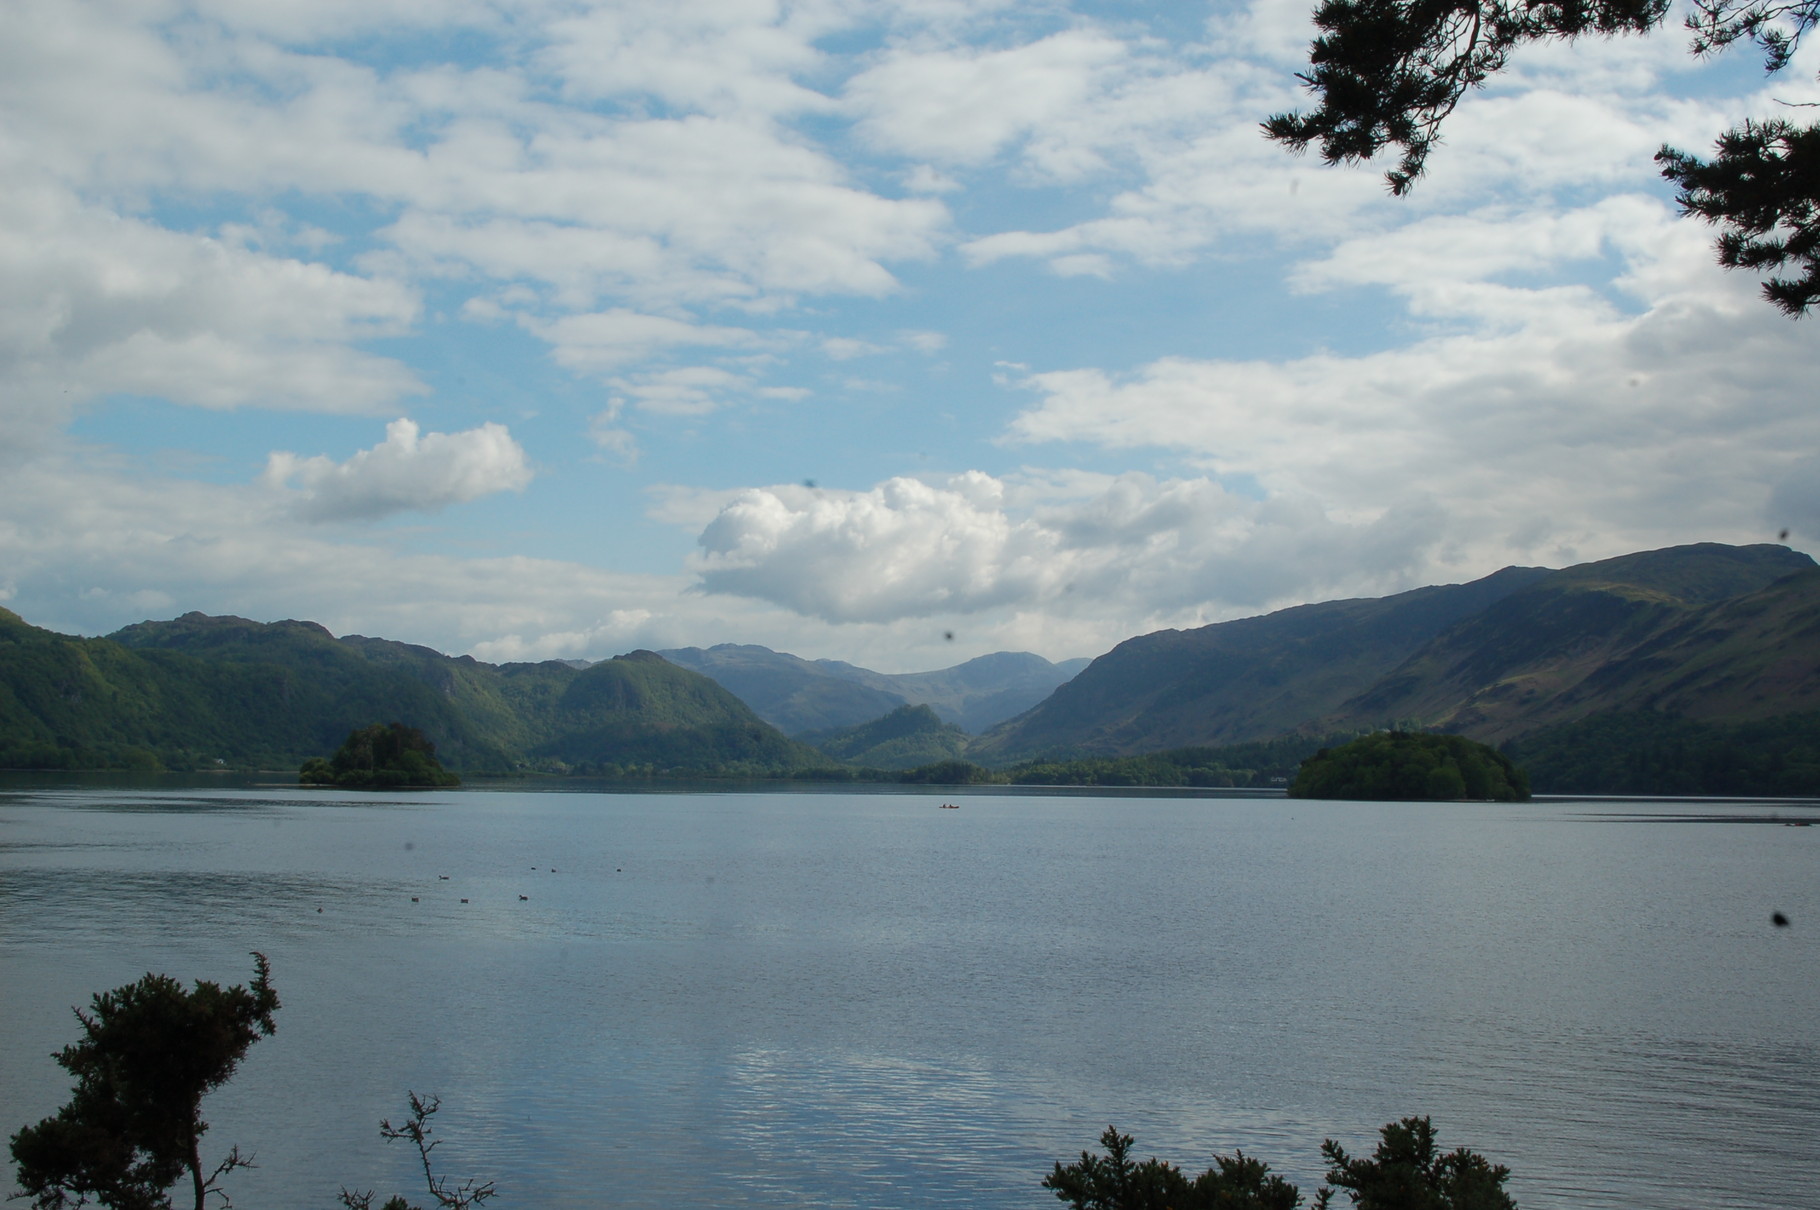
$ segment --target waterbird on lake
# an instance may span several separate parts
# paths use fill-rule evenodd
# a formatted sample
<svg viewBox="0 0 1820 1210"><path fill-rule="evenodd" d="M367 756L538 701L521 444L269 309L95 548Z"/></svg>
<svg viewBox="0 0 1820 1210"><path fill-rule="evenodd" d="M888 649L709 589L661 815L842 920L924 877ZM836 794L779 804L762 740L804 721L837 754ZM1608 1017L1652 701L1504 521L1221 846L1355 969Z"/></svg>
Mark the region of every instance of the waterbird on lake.
<svg viewBox="0 0 1820 1210"><path fill-rule="evenodd" d="M1778 910L1772 913L1772 922L1777 928L1788 927L1790 922L1786 916Z"/></svg>
<svg viewBox="0 0 1820 1210"><path fill-rule="evenodd" d="M521 901L528 901L528 896L523 894L519 894L518 899Z"/></svg>

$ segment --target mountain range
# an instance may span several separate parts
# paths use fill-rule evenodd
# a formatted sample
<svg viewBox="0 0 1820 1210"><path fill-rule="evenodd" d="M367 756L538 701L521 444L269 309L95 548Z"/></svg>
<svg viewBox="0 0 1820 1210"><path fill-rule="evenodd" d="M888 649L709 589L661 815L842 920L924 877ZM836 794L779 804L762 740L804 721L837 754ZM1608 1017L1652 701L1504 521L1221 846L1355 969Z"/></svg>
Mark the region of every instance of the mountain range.
<svg viewBox="0 0 1820 1210"><path fill-rule="evenodd" d="M190 615L129 626L103 639L54 635L0 609L0 767L288 767L333 750L351 729L381 720L406 722L430 734L447 764L465 771L682 771L769 775L844 764L896 769L962 758L998 769L1030 761L1109 760L1194 748L1194 768L1237 767L1216 750L1281 740L1311 741L1388 727L1447 731L1537 754L1583 783L1628 760L1628 786L1663 778L1703 789L1725 784L1752 743L1755 785L1803 785L1810 764L1820 780L1820 566L1783 546L1692 544L1559 569L1511 567L1470 583L1421 588L1387 597L1324 602L1214 625L1135 636L1095 660L1056 664L1027 653L997 653L932 673L889 674L737 644L628 654L592 664L558 661L494 665L385 639L334 635L315 623ZM1732 766L1669 769L1702 743L1735 752Z"/></svg>
<svg viewBox="0 0 1820 1210"><path fill-rule="evenodd" d="M996 765L1056 754L1124 755L1195 745L1230 745L1294 734L1330 735L1388 727L1449 731L1496 744L1604 713L1645 711L1711 721L1747 721L1820 709L1820 570L1811 558L1781 546L1700 544L1634 554L1559 570L1510 567L1471 583L1419 589L1383 598L1326 602L1185 631L1165 630L1125 641L1029 712L988 731L969 747L969 758Z"/></svg>
<svg viewBox="0 0 1820 1210"><path fill-rule="evenodd" d="M647 652L634 652L579 668L562 661L493 665L412 645L355 635L338 638L317 624L292 620L269 623L191 613L173 620L139 623L105 638L71 638L30 626L0 609L0 767L295 768L306 758L333 752L352 729L379 721L403 721L429 734L446 764L467 772L678 770L771 774L828 762L823 755L780 734L720 685Z"/></svg>
<svg viewBox="0 0 1820 1210"><path fill-rule="evenodd" d="M766 721L791 735L857 726L909 705L927 705L941 721L975 734L1030 709L1088 665L1086 658L1053 663L1032 653L995 652L940 671L888 675L836 660L807 660L760 646L724 644L705 649L694 647L659 651L668 661L715 679L752 707Z"/></svg>

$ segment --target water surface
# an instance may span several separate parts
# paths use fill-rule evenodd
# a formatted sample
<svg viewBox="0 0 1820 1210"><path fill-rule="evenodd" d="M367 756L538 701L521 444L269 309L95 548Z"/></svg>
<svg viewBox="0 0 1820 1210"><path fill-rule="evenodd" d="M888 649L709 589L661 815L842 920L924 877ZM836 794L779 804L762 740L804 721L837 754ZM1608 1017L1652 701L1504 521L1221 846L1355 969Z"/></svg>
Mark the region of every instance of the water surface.
<svg viewBox="0 0 1820 1210"><path fill-rule="evenodd" d="M944 812L933 795L902 793L559 793L468 791L375 795L265 788L141 789L87 785L0 791L0 1096L6 1133L57 1109L69 1085L47 1055L76 1036L68 1007L145 972L244 982L253 948L268 953L283 1002L278 1031L206 1105L212 1140L258 1152L260 1170L233 1178L241 1206L328 1207L340 1186L410 1191L408 1157L377 1139L378 1119L399 1116L407 1088L442 1095L445 1166L497 1180L505 1207L675 1206L1036 1207L1056 1204L1037 1182L1114 1122L1148 1153L1200 1168L1215 1150L1256 1153L1313 1192L1323 1137L1367 1150L1379 1124L1413 1112L1433 1115L1446 1145L1466 1144L1513 1168L1512 1191L1524 1208L1795 1206L1811 1200L1812 1137L1820 1126L1820 830L1762 821L1816 816L1813 807L1632 802L1487 806L1305 803L1274 799L971 794Z"/></svg>

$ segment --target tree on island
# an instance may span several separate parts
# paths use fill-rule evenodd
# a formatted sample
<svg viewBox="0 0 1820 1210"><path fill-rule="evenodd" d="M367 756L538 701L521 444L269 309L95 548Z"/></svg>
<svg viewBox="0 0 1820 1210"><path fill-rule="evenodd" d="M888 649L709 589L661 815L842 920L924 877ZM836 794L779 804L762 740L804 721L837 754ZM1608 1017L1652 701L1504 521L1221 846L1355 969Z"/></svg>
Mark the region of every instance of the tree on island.
<svg viewBox="0 0 1820 1210"><path fill-rule="evenodd" d="M1299 76L1319 101L1313 112L1277 114L1264 122L1265 135L1298 151L1317 143L1327 164L1367 160L1391 144L1402 149L1400 161L1386 176L1392 194L1404 195L1423 172L1443 123L1467 91L1504 68L1513 49L1525 43L1649 31L1664 22L1669 0L1323 0L1313 15L1320 34L1310 47L1310 69ZM1664 177L1675 184L1681 211L1719 226L1718 259L1723 266L1773 272L1790 265L1791 276L1771 276L1762 287L1765 298L1788 315L1799 316L1820 299L1820 126L1754 118L1720 136L1712 162L1664 146L1655 156ZM1704 56L1744 40L1762 48L1768 73L1790 64L1801 37L1820 20L1820 0L1694 0L1687 21L1694 56Z"/></svg>
<svg viewBox="0 0 1820 1210"><path fill-rule="evenodd" d="M1462 736L1391 731L1374 733L1333 749L1324 748L1303 762L1286 792L1292 798L1382 801L1528 801L1530 794L1527 776L1500 752Z"/></svg>
<svg viewBox="0 0 1820 1210"><path fill-rule="evenodd" d="M1077 1210L1296 1210L1304 1203L1298 1187L1271 1173L1268 1164L1239 1152L1233 1157L1215 1155L1215 1165L1193 1179L1170 1163L1153 1158L1136 1163L1129 1157L1133 1140L1109 1126L1099 1139L1107 1154L1103 1158L1084 1151L1079 1161L1065 1166L1058 1162L1041 1184ZM1337 1187L1361 1210L1517 1210L1503 1186L1510 1172L1465 1148L1441 1155L1430 1118L1411 1117L1381 1127L1380 1140L1371 1158L1352 1159L1336 1141L1326 1139L1321 1149L1330 1169L1311 1206L1321 1210L1330 1206Z"/></svg>
<svg viewBox="0 0 1820 1210"><path fill-rule="evenodd" d="M354 730L331 759L311 758L300 767L300 782L305 785L329 785L351 787L459 786L460 777L443 769L436 757L434 743L419 729L395 722L388 724L376 724Z"/></svg>
<svg viewBox="0 0 1820 1210"><path fill-rule="evenodd" d="M228 1080L252 1043L274 1032L279 999L270 984L267 958L255 951L255 976L250 985L227 987L199 980L189 992L170 977L148 973L136 982L93 997L90 1012L76 1011L84 1036L54 1057L77 1080L70 1101L55 1115L15 1132L10 1142L20 1188L36 1210L61 1210L93 1200L112 1210L170 1210L172 1187L188 1174L196 1210L203 1210L208 1195L224 1196L219 1178L252 1163L234 1148L209 1172L203 1168L199 1144L209 1125L199 1116L202 1097Z"/></svg>

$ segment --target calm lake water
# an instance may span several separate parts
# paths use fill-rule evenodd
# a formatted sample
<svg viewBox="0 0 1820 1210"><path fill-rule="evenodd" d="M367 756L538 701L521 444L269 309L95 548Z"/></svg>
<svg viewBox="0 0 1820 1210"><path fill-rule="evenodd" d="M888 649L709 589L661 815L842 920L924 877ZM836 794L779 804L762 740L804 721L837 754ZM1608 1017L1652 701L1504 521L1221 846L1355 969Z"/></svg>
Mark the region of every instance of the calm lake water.
<svg viewBox="0 0 1820 1210"><path fill-rule="evenodd" d="M1313 1193L1323 1137L1366 1151L1386 1120L1432 1114L1445 1145L1468 1145L1513 1168L1511 1191L1523 1208L1813 1206L1820 1090L1820 830L1752 820L1820 817L1813 805L1557 802L1515 806L1305 803L1278 799L969 794L950 812L932 794L453 792L374 796L249 787L198 789L0 783L0 1134L55 1111L69 1085L48 1054L77 1035L69 1007L148 971L242 983L263 950L284 1003L276 1035L255 1045L234 1081L204 1104L214 1144L256 1151L261 1167L229 1185L243 1208L330 1207L340 1186L413 1192L407 1155L375 1132L412 1089L443 1097L441 1164L497 1181L500 1207L1040 1207L1057 1205L1038 1181L1114 1122L1148 1153L1201 1169L1214 1151L1255 1153Z"/></svg>

